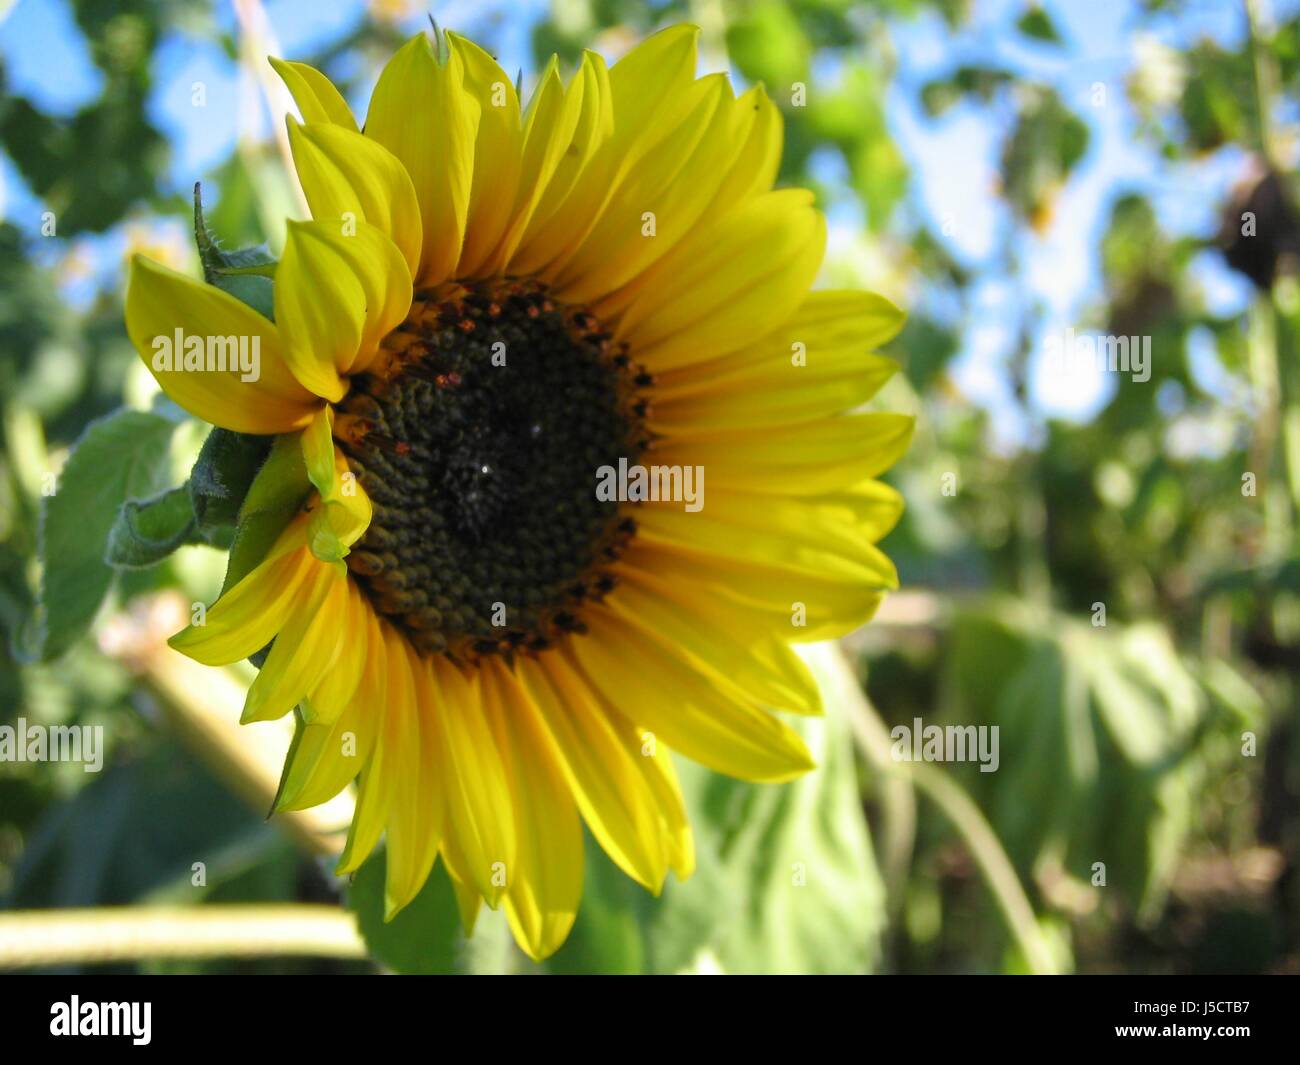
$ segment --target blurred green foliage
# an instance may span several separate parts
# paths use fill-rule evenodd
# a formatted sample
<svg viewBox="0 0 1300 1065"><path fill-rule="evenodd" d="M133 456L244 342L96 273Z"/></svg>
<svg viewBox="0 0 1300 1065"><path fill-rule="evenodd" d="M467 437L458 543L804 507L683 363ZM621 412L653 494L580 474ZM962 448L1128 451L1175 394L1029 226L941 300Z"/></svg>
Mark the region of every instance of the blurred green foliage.
<svg viewBox="0 0 1300 1065"><path fill-rule="evenodd" d="M1149 383L1123 384L1087 423L1045 419L1029 399L1030 363L1047 311L1029 300L1002 309L1018 346L1007 366L1009 408L996 413L964 396L949 371L975 318L980 270L1019 275L1025 242L1051 225L1054 207L1095 144L1088 119L1048 81L963 49L945 74L918 85L900 77L891 34L917 19L937 19L959 35L972 14L964 0L724 0L703 36L707 55L766 85L786 117L782 182L812 186L830 209L852 198L884 269L845 256L827 267L832 280L874 275L912 311L892 351L907 371L879 402L921 412L917 444L893 476L910 508L884 547L899 564L904 593L853 643L871 700L888 725L925 722L1001 727L1000 771L945 766L980 805L1017 871L1042 928L1079 971L1300 970L1300 733L1296 718L1300 630L1300 292L1295 194L1276 114L1300 90L1300 18L1229 44L1204 38L1186 51L1135 49L1122 89L1136 116L1136 134L1172 167L1221 151L1252 162L1222 205L1223 234L1194 238L1167 232L1145 192L1114 187L1098 245L1103 279L1087 321L1115 335L1150 336L1158 358ZM61 276L81 235L189 212L185 199L162 191L166 146L145 107L163 30L181 23L238 51L195 3L76 1L72 10L104 79L100 97L68 118L0 92L0 145L59 223L54 266L45 243L0 223L0 621L9 643L0 671L0 722L108 723L110 768L100 777L0 765L0 905L14 907L186 901L195 854L210 866L202 899L338 899L340 885L187 753L146 689L83 633L112 577L98 562L123 498L143 499L169 487L174 408L86 425L120 407L135 361L121 325L121 292L110 288L73 307ZM843 719L814 722L823 770L786 789L755 788L683 768L701 856L696 877L652 900L590 847L583 907L570 943L544 966L548 971L857 971L1016 970L1024 965L970 856L968 840L922 797L914 824L886 799L887 783L855 754ZM962 265L942 231L916 207L915 171L890 126L891 100L905 92L933 120L962 108L997 116L999 196L1007 219L991 264ZM389 926L373 919L382 895L382 856L362 869L350 894L379 962L402 970L528 969L493 914L465 941L443 873ZM83 432L92 445L140 453L129 483L96 486L111 504L55 524L67 541L42 578L74 589L52 643L36 608L43 483ZM686 1L580 0L560 4L532 30L537 66L554 51L571 65L592 42L616 44L699 13ZM231 248L266 239L283 185L271 154L244 146L206 176L221 188L207 221ZM403 34L377 18L303 56L356 89ZM1216 314L1194 276L1197 256L1220 254L1255 285L1247 314ZM1024 3L1004 28L1029 46L1067 57L1071 46L1047 5ZM118 574L109 609L186 579L174 560ZM126 531L128 543L185 533L162 508ZM1219 385L1192 371L1191 344L1207 340ZM1169 2L1138 5L1135 32L1182 7ZM1012 415L1029 429L1009 447L994 420ZM845 181L824 181L826 156L839 160ZM1253 238L1240 239L1243 211L1255 218ZM800 862L811 868L806 887L791 880Z"/></svg>

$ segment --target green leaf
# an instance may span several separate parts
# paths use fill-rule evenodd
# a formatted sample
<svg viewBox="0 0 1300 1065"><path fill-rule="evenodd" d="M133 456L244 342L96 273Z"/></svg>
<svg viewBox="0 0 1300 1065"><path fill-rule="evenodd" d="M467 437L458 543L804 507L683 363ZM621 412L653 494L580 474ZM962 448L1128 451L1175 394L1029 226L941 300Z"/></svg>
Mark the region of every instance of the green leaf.
<svg viewBox="0 0 1300 1065"><path fill-rule="evenodd" d="M647 896L644 890L613 864L589 834L584 832L584 885L578 915L573 928L563 947L544 964L547 971L568 974L598 973L603 974L637 974L645 971L645 946L641 910Z"/></svg>
<svg viewBox="0 0 1300 1065"><path fill-rule="evenodd" d="M78 793L50 806L26 834L22 861L15 864L12 882L0 896L0 908L63 906L122 905L156 900L164 893L190 905L221 882L277 848L284 840L277 828L252 811L210 768L174 741L144 746L133 743L130 757L109 760L100 773L85 774L86 786ZM198 891L192 880L194 862L203 861L209 886Z"/></svg>
<svg viewBox="0 0 1300 1065"><path fill-rule="evenodd" d="M1035 4L1030 6L1016 23L1016 27L1022 34L1039 41L1055 44L1062 44L1062 39L1050 17L1042 8Z"/></svg>
<svg viewBox="0 0 1300 1065"><path fill-rule="evenodd" d="M193 512L200 529L206 534L236 525L242 504L256 475L265 461L271 446L271 438L237 433L220 428L214 428L206 439L190 475L189 488Z"/></svg>
<svg viewBox="0 0 1300 1065"><path fill-rule="evenodd" d="M678 759L677 766L696 839L696 871L685 883L670 878L660 897L654 898L620 872L595 844L588 847L583 899L569 942L544 966L551 972L635 972L724 971L740 973L828 973L872 971L879 954L879 937L885 921L885 897L870 845L847 726L832 702L825 718L791 720L807 741L819 768L790 784L758 785L723 777Z"/></svg>
<svg viewBox="0 0 1300 1065"><path fill-rule="evenodd" d="M1097 627L1074 618L1007 601L963 613L955 620L948 687L956 723L999 727L1001 770L988 775L969 769L968 782L1023 876L1030 879L1045 863L1087 884L1095 862L1105 862L1110 883L1134 905L1143 921L1155 915L1188 832L1206 762L1205 737L1216 695L1183 662L1167 632L1156 623ZM1248 705L1252 694L1243 681L1220 673L1220 684L1237 701Z"/></svg>
<svg viewBox="0 0 1300 1065"><path fill-rule="evenodd" d="M123 505L109 535L104 559L114 568L144 568L161 562L179 547L196 541L196 524L187 486L181 486L166 491L147 501L128 500Z"/></svg>
<svg viewBox="0 0 1300 1065"><path fill-rule="evenodd" d="M222 590L223 594L259 564L284 528L301 507L311 487L297 434L275 437L268 457L254 479L241 507Z"/></svg>
<svg viewBox="0 0 1300 1065"><path fill-rule="evenodd" d="M739 70L751 81L763 81L777 92L788 92L793 83L807 80L812 49L796 17L787 4L770 0L762 0L757 4L749 6L742 17L735 18L726 29L727 52Z"/></svg>
<svg viewBox="0 0 1300 1065"><path fill-rule="evenodd" d="M152 496L166 485L168 446L175 424L159 415L125 409L92 423L77 442L59 478L56 493L43 501L39 531L39 552L43 567L36 639L38 655L45 661L57 657L88 630L113 582L114 571L104 560L108 537L124 501Z"/></svg>
<svg viewBox="0 0 1300 1065"><path fill-rule="evenodd" d="M1126 760L1135 766L1156 766L1183 747L1201 714L1200 693L1194 680L1189 676L1167 634L1157 625L1138 625L1122 632L1118 641L1105 648L1105 653L1079 651L1076 656L1087 673L1098 715Z"/></svg>
<svg viewBox="0 0 1300 1065"><path fill-rule="evenodd" d="M25 98L6 93L0 111L0 142L32 191L55 216L58 236L68 238L84 231L102 232L118 221L133 206L156 195L156 174L163 172L166 141L144 116L146 84L117 85L106 91L103 97L66 118L49 115Z"/></svg>
<svg viewBox="0 0 1300 1065"><path fill-rule="evenodd" d="M1037 229L1042 230L1050 223L1052 209L1059 191L1087 150L1090 137L1089 127L1066 106L1054 90L1041 86L1030 86L1026 89L1018 124L1002 150L1001 167L1007 200L1017 212Z"/></svg>
<svg viewBox="0 0 1300 1065"><path fill-rule="evenodd" d="M466 941L460 922L453 888L441 861L437 864L417 897L388 923L384 921L385 897L386 853L381 851L369 859L356 874L348 891L348 906L356 915L359 930L373 957L396 972L407 974L444 974L458 972L465 953Z"/></svg>
<svg viewBox="0 0 1300 1065"><path fill-rule="evenodd" d="M908 180L908 167L893 138L886 115L885 100L887 85L880 72L864 61L847 65L836 86L820 90L811 96L807 105L808 132L820 140L833 142L840 150L849 168L853 185L866 208L868 224L874 233L882 230L906 191Z"/></svg>
<svg viewBox="0 0 1300 1065"><path fill-rule="evenodd" d="M973 96L986 104L991 102L1000 88L1009 84L1014 80L1009 71L999 68L966 65L959 67L950 78L928 82L921 89L921 101L928 115L935 117L945 112L964 98Z"/></svg>
<svg viewBox="0 0 1300 1065"><path fill-rule="evenodd" d="M823 644L798 649L816 677L826 703L826 716L789 721L803 736L818 768L788 785L751 785L709 773L701 840L717 825L716 851L723 869L743 877L750 902L733 915L731 934L718 942L717 954L728 971L833 973L872 971L879 954L879 939L885 923L885 892L876 866L862 806L852 741L841 697L835 694L836 673L827 662L833 651Z"/></svg>
<svg viewBox="0 0 1300 1065"><path fill-rule="evenodd" d="M1243 52L1223 48L1208 37L1181 53L1180 59L1186 66L1186 81L1177 105L1186 130L1188 147L1196 153L1209 152L1227 143L1240 142L1252 137L1251 130L1258 127L1258 111L1253 81L1254 73L1249 49Z"/></svg>
<svg viewBox="0 0 1300 1065"><path fill-rule="evenodd" d="M265 271L273 275L276 260L264 245L229 252L222 249L205 221L201 198L201 185L196 182L194 189L194 227L195 237L206 281L228 293L260 313L269 320L274 320L272 278Z"/></svg>

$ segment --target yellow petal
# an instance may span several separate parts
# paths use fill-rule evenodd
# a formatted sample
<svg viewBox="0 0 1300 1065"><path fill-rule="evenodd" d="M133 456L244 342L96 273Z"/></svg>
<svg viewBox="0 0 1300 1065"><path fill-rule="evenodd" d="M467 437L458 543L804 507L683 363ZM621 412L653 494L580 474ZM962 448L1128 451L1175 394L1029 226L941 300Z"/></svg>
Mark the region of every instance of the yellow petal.
<svg viewBox="0 0 1300 1065"><path fill-rule="evenodd" d="M460 258L466 230L474 168L474 144L479 122L479 103L463 91L463 60L454 49L443 66L437 62L423 33L409 40L386 65L372 95L365 132L401 160L412 180L422 216L423 236L421 266L416 276L418 287L431 287L451 276Z"/></svg>
<svg viewBox="0 0 1300 1065"><path fill-rule="evenodd" d="M367 669L354 699L337 719L327 724L301 724L288 754L284 772L274 807L276 811L302 810L327 802L356 778L369 757L375 737L375 717L382 698L374 699L375 688L372 673Z"/></svg>
<svg viewBox="0 0 1300 1065"><path fill-rule="evenodd" d="M352 703L362 681L367 658L370 651L367 638L368 620L372 608L355 582L349 580L345 606L337 623L340 629L339 645L334 664L311 690L303 706L304 717L310 725L328 725L338 719Z"/></svg>
<svg viewBox="0 0 1300 1065"><path fill-rule="evenodd" d="M654 798L634 759L639 757L639 742L625 734L621 735L567 662L547 654L536 660L522 659L516 664L517 674L529 697L520 713L535 707L538 721L586 823L602 847L623 871L654 893L660 891L668 864L661 822Z"/></svg>
<svg viewBox="0 0 1300 1065"><path fill-rule="evenodd" d="M250 656L265 647L285 624L296 604L303 584L313 579L317 565L308 552L300 548L291 552L273 553L230 589L204 613L201 624L192 625L169 639L170 646L198 662L208 665L225 665Z"/></svg>
<svg viewBox="0 0 1300 1065"><path fill-rule="evenodd" d="M698 27L687 24L677 24L654 33L628 51L610 70L609 82L613 100L616 126L637 130L651 125L664 116L665 98L680 91L694 79L697 60Z"/></svg>
<svg viewBox="0 0 1300 1065"><path fill-rule="evenodd" d="M285 340L285 356L296 378L334 403L347 392L341 375L370 364L381 339L405 318L411 303L410 277L399 251L383 232L368 223L331 221L289 222L286 245L275 277L275 316Z"/></svg>
<svg viewBox="0 0 1300 1065"><path fill-rule="evenodd" d="M764 530L799 545L762 556L809 559L813 553L838 554L873 574L893 575L892 564L883 569L876 553L861 551L862 543L876 543L894 527L903 511L903 497L893 488L877 480L868 479L837 492L795 497L774 497L723 489L710 492L708 511L711 518L732 528L731 537ZM760 557L757 552L746 550L746 557ZM686 526L676 526L685 533Z"/></svg>
<svg viewBox="0 0 1300 1065"><path fill-rule="evenodd" d="M634 279L701 225L732 210L740 201L770 188L780 160L781 132L779 112L758 86L735 101L725 75L713 75L694 84L682 96L683 102L700 92L702 102L636 166L615 192L596 227L557 276L557 285L568 300L585 301L618 291L602 300L602 312L610 316L627 306L643 289ZM653 236L647 236L647 213L654 219Z"/></svg>
<svg viewBox="0 0 1300 1065"><path fill-rule="evenodd" d="M323 73L304 63L269 58L270 64L284 82L293 98L304 121L310 123L331 123L353 132L357 131L356 121L346 102L337 89Z"/></svg>
<svg viewBox="0 0 1300 1065"><path fill-rule="evenodd" d="M566 89L562 84L554 57L547 68L531 101L525 118L523 163L515 214L494 263L499 267L510 262L510 273L526 273L550 260L571 241L572 233L565 232L563 222L553 224L556 214L613 129L612 103L608 88L608 72L601 56L586 51L582 65Z"/></svg>
<svg viewBox="0 0 1300 1065"><path fill-rule="evenodd" d="M466 863L457 846L454 839L449 837L443 841L442 853L447 874L452 885L460 917L466 936L472 935L483 903L483 899L476 886L472 883L466 870Z"/></svg>
<svg viewBox="0 0 1300 1065"><path fill-rule="evenodd" d="M284 628L280 630L262 667L247 693L241 723L277 719L293 708L317 683L334 664L340 645L340 621L345 613L348 593L348 579L324 564L316 563L317 572L302 585Z"/></svg>
<svg viewBox="0 0 1300 1065"><path fill-rule="evenodd" d="M448 31L449 49L458 53L464 67L464 93L478 103L480 116L474 148L473 175L464 243L456 275L460 277L476 276L485 262L496 250L510 220L518 189L522 160L523 138L520 122L519 100L510 79L491 56L469 40Z"/></svg>
<svg viewBox="0 0 1300 1065"><path fill-rule="evenodd" d="M699 89L693 89L698 28L681 24L656 33L631 50L608 72L607 89L601 96L609 100L609 119L600 126L609 132L601 138L589 161L583 166L563 200L535 233L529 235L517 258L519 271L538 270L548 281L583 244L623 180L634 174L661 141L662 131L676 128L700 100Z"/></svg>
<svg viewBox="0 0 1300 1065"><path fill-rule="evenodd" d="M804 424L767 429L680 436L656 442L652 454L644 460L647 465L703 465L710 484L725 485L732 490L767 495L812 495L837 491L876 476L893 465L907 448L914 428L914 417L891 413L870 413L842 416Z"/></svg>
<svg viewBox="0 0 1300 1065"><path fill-rule="evenodd" d="M383 702L372 707L376 722L376 737L369 756L361 771L356 808L345 846L336 869L337 875L347 875L360 867L375 847L387 824L395 793L393 785L396 767L405 760L401 745L403 737L403 716L391 711L394 703L392 687L399 682L406 652L401 645L402 637L391 626L375 617L370 635L371 645L379 650L377 654L385 674Z"/></svg>
<svg viewBox="0 0 1300 1065"><path fill-rule="evenodd" d="M533 714L521 711L529 697L504 668L492 660L484 666L485 709L504 760L511 789L517 828L518 848L505 899L506 915L517 942L535 961L547 957L565 941L576 916L583 880L583 839L576 804L558 768L546 750L546 740Z"/></svg>
<svg viewBox="0 0 1300 1065"><path fill-rule="evenodd" d="M638 294L618 320L614 339L629 341L635 358L656 373L715 357L758 340L785 322L804 299L821 264L825 241L825 220L812 205L812 194L798 189L783 189L749 199L711 225L702 226L651 267L636 282ZM600 303L595 312L607 318Z"/></svg>
<svg viewBox="0 0 1300 1065"><path fill-rule="evenodd" d="M553 56L544 71L523 115L521 160L514 201L504 232L496 248L483 265L482 272L489 275L504 272L523 239L528 226L551 183L557 168L565 161L574 166L584 151L581 142L575 143L574 136L582 110L586 79L582 70L574 77L567 92L558 73L558 60Z"/></svg>
<svg viewBox="0 0 1300 1065"><path fill-rule="evenodd" d="M800 736L777 718L743 698L729 698L705 675L652 637L649 631L599 607L592 607L587 616L591 631L586 637L573 641L573 654L592 684L627 718L642 725L674 749L713 770L744 779L763 781L788 781L814 767ZM627 683L629 677L654 677L654 686Z"/></svg>
<svg viewBox="0 0 1300 1065"><path fill-rule="evenodd" d="M334 488L335 472L335 447L332 433L333 425L333 408L326 406L317 412L311 423L303 432L300 439L303 457L309 479L322 495L332 492Z"/></svg>
<svg viewBox="0 0 1300 1065"><path fill-rule="evenodd" d="M319 399L296 380L287 367L280 336L272 323L230 295L136 254L131 261L125 305L126 330L145 364L168 396L184 409L207 422L238 432L268 434L290 432L305 425L319 405ZM209 352L215 367L223 359L228 367L241 342L248 351L251 379L246 382L240 369L207 369ZM191 369L186 369L186 348L191 349Z"/></svg>
<svg viewBox="0 0 1300 1065"><path fill-rule="evenodd" d="M819 713L820 703L816 682L798 657L781 643L772 640L769 634L737 632L728 613L705 596L688 589L678 589L643 572L627 572L606 602L608 608L639 628L661 634L663 642L678 646L692 664L709 673L720 690L749 697L769 707L805 714Z"/></svg>
<svg viewBox="0 0 1300 1065"><path fill-rule="evenodd" d="M382 732L371 752L369 759L360 772L355 810L343 851L335 868L336 876L347 876L358 870L373 851L383 833L391 802L392 791L384 772L385 763L395 757L397 749L386 746Z"/></svg>
<svg viewBox="0 0 1300 1065"><path fill-rule="evenodd" d="M769 191L775 182L779 168L783 139L783 123L780 110L770 99L760 84L738 98L737 107L752 112L754 121L748 125L746 139L727 169L726 174L703 217L709 217L751 196Z"/></svg>
<svg viewBox="0 0 1300 1065"><path fill-rule="evenodd" d="M687 367L656 377L651 427L665 435L754 428L814 420L855 408L865 402L898 370L894 361L867 352L894 336L903 323L903 314L885 299L866 292L813 292L788 322L758 344L706 364Z"/></svg>
<svg viewBox="0 0 1300 1065"><path fill-rule="evenodd" d="M399 712L401 737L397 761L389 764L393 797L387 828L387 873L385 895L385 919L390 919L419 893L436 859L443 830L444 806L433 762L440 743L427 663L418 659L404 640L396 645L402 660L395 666L389 678L388 713Z"/></svg>
<svg viewBox="0 0 1300 1065"><path fill-rule="evenodd" d="M688 878L695 869L695 853L693 835L670 752L666 744L657 742L650 745L650 754L643 761L644 774L655 796L663 825L670 867L680 881ZM646 749L644 739L641 748Z"/></svg>
<svg viewBox="0 0 1300 1065"><path fill-rule="evenodd" d="M633 761L636 773L644 782L659 822L661 844L666 862L680 880L690 876L694 869L695 856L693 836L668 745L649 731L625 718L601 691L590 689L592 704L605 718L622 748L637 753Z"/></svg>
<svg viewBox="0 0 1300 1065"><path fill-rule="evenodd" d="M893 564L859 529L832 517L831 504L820 511L797 498L746 495L714 492L701 512L689 513L670 505L647 504L637 510L638 530L648 541L739 560L775 565L848 582L860 582L878 590L897 588L897 575Z"/></svg>
<svg viewBox="0 0 1300 1065"><path fill-rule="evenodd" d="M789 349L785 348L785 366L781 371L787 386L781 387L757 378L740 382L737 386L714 393L694 395L678 400L656 398L647 421L652 430L664 436L797 424L819 420L862 406L899 368L891 359L869 354L858 354L855 366L794 367L789 364Z"/></svg>
<svg viewBox="0 0 1300 1065"><path fill-rule="evenodd" d="M500 752L481 710L477 674L467 679L456 666L441 658L433 661L433 676L438 702L435 708L441 745L441 784L447 803L447 833L454 838L465 860L465 874L494 909L505 891L516 853L516 830L507 779Z"/></svg>
<svg viewBox="0 0 1300 1065"><path fill-rule="evenodd" d="M295 167L314 218L320 219L353 219L373 224L389 237L401 253L412 277L418 270L423 237L423 227L415 190L404 166L391 152L370 138L338 126L313 124L303 125L290 121L288 126Z"/></svg>
<svg viewBox="0 0 1300 1065"><path fill-rule="evenodd" d="M313 554L323 562L337 562L347 555L351 546L361 537L369 526L373 513L372 503L333 438L333 409L326 407L301 436L303 455L309 478L320 496L312 508L307 533L307 542Z"/></svg>
<svg viewBox="0 0 1300 1065"><path fill-rule="evenodd" d="M778 563L743 560L710 552L696 552L674 545L659 544L640 536L626 551L620 565L635 566L678 586L689 586L715 596L747 626L760 625L792 641L801 642L841 637L871 619L885 593L866 582L852 581Z"/></svg>
<svg viewBox="0 0 1300 1065"><path fill-rule="evenodd" d="M737 111L726 76L714 75L690 86L687 92L696 103L675 128L671 128L615 190L596 225L554 280L558 297L583 304L626 284L692 232L720 184L753 119L753 111Z"/></svg>
<svg viewBox="0 0 1300 1065"><path fill-rule="evenodd" d="M370 757L385 707L388 663L379 621L372 611L355 634L355 640L364 650L363 672L354 696L337 720L329 724L307 724L301 727L288 756L276 803L276 809L305 809L327 801L358 776Z"/></svg>
<svg viewBox="0 0 1300 1065"><path fill-rule="evenodd" d="M757 345L730 353L716 359L661 373L655 378L656 403L670 403L762 385L781 390L798 387L797 377L805 370L815 373L839 374L855 371L872 374L876 364L860 361L865 354L893 339L903 327L906 316L896 305L875 293L850 290L821 290L810 292L789 319Z"/></svg>

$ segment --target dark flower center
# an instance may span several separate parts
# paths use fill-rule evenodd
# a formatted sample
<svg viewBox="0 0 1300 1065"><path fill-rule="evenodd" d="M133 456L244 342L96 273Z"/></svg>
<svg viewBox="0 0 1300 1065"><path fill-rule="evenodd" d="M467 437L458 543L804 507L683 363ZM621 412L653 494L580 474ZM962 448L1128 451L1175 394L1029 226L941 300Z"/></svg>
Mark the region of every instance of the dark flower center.
<svg viewBox="0 0 1300 1065"><path fill-rule="evenodd" d="M420 653L443 652L463 662L485 654L543 650L565 633L584 631L580 606L614 587L608 568L635 532L635 524L615 502L596 498L597 469L636 460L645 445L643 390L651 383L586 310L557 304L536 284L505 282L457 288L439 301L416 298L409 319L384 342L388 363L381 373L359 376L337 410L336 434L375 509L372 524L347 558L351 570L378 610L403 629Z"/></svg>

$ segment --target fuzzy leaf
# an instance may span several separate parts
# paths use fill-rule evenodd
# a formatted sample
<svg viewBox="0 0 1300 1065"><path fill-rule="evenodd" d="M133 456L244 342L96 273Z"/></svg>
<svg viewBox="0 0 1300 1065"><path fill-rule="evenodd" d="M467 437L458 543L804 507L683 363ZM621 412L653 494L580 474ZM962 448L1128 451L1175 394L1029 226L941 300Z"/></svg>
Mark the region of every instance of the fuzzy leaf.
<svg viewBox="0 0 1300 1065"><path fill-rule="evenodd" d="M43 500L39 534L39 549L43 566L35 651L43 661L58 657L89 629L113 582L114 571L105 560L105 548L123 503L129 499L150 497L163 488L167 472L168 446L175 424L156 414L124 409L92 423L77 442L58 480L55 493Z"/></svg>

